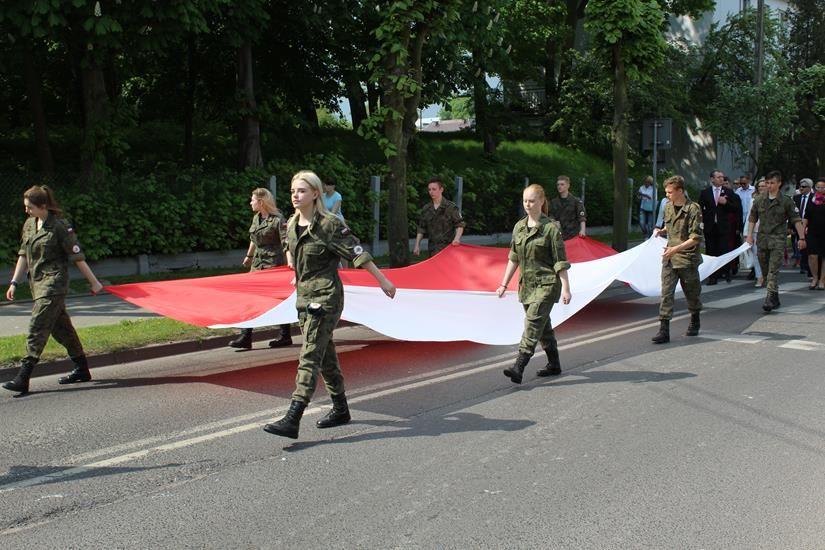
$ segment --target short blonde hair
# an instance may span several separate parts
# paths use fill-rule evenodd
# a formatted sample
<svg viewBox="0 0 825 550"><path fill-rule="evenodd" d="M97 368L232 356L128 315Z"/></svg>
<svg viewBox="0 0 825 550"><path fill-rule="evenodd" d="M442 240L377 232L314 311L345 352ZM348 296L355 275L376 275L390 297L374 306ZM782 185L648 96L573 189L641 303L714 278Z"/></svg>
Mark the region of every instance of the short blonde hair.
<svg viewBox="0 0 825 550"><path fill-rule="evenodd" d="M672 186L677 189L681 189L684 190L684 177L677 175L673 175L665 180L664 187Z"/></svg>

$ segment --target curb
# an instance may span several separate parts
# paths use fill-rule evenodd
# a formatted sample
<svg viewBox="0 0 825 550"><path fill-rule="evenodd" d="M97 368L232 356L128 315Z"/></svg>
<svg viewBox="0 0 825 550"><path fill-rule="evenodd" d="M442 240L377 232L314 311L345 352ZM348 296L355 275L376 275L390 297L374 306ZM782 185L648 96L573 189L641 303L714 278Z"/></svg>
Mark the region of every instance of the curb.
<svg viewBox="0 0 825 550"><path fill-rule="evenodd" d="M90 369L119 364L171 356L227 347L228 336L222 335L203 339L159 344L138 348L87 356ZM67 372L74 368L72 361L67 358L37 364L33 372L33 378ZM256 341L272 339L280 334L280 328L254 331ZM12 380L17 372L17 367L0 368L0 383Z"/></svg>

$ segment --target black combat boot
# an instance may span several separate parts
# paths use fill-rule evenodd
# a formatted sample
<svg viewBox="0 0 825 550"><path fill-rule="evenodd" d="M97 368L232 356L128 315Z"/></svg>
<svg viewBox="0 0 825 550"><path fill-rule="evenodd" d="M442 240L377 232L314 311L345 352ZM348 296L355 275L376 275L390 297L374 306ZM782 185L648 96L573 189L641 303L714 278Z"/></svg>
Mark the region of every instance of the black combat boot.
<svg viewBox="0 0 825 550"><path fill-rule="evenodd" d="M697 312L692 312L689 324L685 336L698 336L700 329L700 314Z"/></svg>
<svg viewBox="0 0 825 550"><path fill-rule="evenodd" d="M658 332L652 339L653 344L661 344L670 342L669 329L670 320L660 320L660 327Z"/></svg>
<svg viewBox="0 0 825 550"><path fill-rule="evenodd" d="M284 417L277 421L264 426L263 430L272 434L293 439L298 439L300 421L306 407L305 403L293 400L288 411Z"/></svg>
<svg viewBox="0 0 825 550"><path fill-rule="evenodd" d="M28 393L29 387L29 380L36 362L24 358L19 365L21 365L17 375L12 381L7 382L2 385L4 389L22 394Z"/></svg>
<svg viewBox="0 0 825 550"><path fill-rule="evenodd" d="M270 348L275 348L291 346L293 342L292 341L290 325L286 324L287 325L281 325L281 334L279 338L280 339L272 340L268 344Z"/></svg>
<svg viewBox="0 0 825 550"><path fill-rule="evenodd" d="M550 348L544 349L547 356L548 362L545 367L537 371L536 375L540 377L555 376L560 375L562 371L560 364L558 349L556 345L555 345Z"/></svg>
<svg viewBox="0 0 825 550"><path fill-rule="evenodd" d="M779 296L778 291L769 291L769 297L770 297L773 309L778 309L781 305L779 300Z"/></svg>
<svg viewBox="0 0 825 550"><path fill-rule="evenodd" d="M764 312L770 312L774 308L771 291L768 291L766 295L765 299L763 303L762 308Z"/></svg>
<svg viewBox="0 0 825 550"><path fill-rule="evenodd" d="M58 384L70 384L74 383L87 382L92 379L88 366L86 355L82 355L70 358L76 366L68 375L58 379Z"/></svg>
<svg viewBox="0 0 825 550"><path fill-rule="evenodd" d="M503 373L510 378L513 383L520 384L522 381L523 373L526 366L529 362L531 355L520 352L517 357L513 366L504 370Z"/></svg>
<svg viewBox="0 0 825 550"><path fill-rule="evenodd" d="M239 335L228 343L229 347L244 349L252 349L252 329L242 329Z"/></svg>
<svg viewBox="0 0 825 550"><path fill-rule="evenodd" d="M349 423L351 418L345 394L341 394L332 396L333 407L327 414L316 422L316 426L319 428L328 428L343 425Z"/></svg>

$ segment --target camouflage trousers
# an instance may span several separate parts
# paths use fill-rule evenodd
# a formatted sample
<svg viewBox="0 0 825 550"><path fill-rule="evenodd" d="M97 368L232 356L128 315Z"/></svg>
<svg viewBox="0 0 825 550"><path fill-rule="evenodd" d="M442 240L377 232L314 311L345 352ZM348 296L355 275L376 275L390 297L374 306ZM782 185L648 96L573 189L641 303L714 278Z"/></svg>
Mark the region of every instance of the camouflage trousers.
<svg viewBox="0 0 825 550"><path fill-rule="evenodd" d="M303 337L303 342L299 358L299 364L296 377L296 388L292 396L292 400L308 404L313 396L317 383L317 377L320 372L327 390L331 396L343 394L345 390L343 377L339 364L333 339L333 332L339 321L341 312L328 313L320 309L316 315L305 311L299 312L299 324Z"/></svg>
<svg viewBox="0 0 825 550"><path fill-rule="evenodd" d="M557 343L550 319L550 314L555 301L553 300L546 301L528 304L523 304L525 312L525 328L519 346L519 352L532 356L538 343L544 349L552 349L557 347Z"/></svg>
<svg viewBox="0 0 825 550"><path fill-rule="evenodd" d="M77 357L84 354L82 345L74 328L65 307L65 295L58 295L39 298L34 301L29 327L29 331L27 339L27 360L36 363L39 359L50 335L61 345L65 347L70 357Z"/></svg>
<svg viewBox="0 0 825 550"><path fill-rule="evenodd" d="M444 242L438 242L428 241L428 257L432 257L442 250L446 248L450 245L452 241Z"/></svg>
<svg viewBox="0 0 825 550"><path fill-rule="evenodd" d="M688 309L691 313L701 312L702 304L700 299L701 287L697 265L684 268L674 268L670 261L662 265L661 279L662 295L659 314L659 320L671 320L673 315L674 297L676 285L680 282L686 298Z"/></svg>
<svg viewBox="0 0 825 550"><path fill-rule="evenodd" d="M762 271L765 276L767 291L778 292L779 288L779 272L783 260L785 244L784 235L781 239L777 238L760 240L757 249L757 257Z"/></svg>

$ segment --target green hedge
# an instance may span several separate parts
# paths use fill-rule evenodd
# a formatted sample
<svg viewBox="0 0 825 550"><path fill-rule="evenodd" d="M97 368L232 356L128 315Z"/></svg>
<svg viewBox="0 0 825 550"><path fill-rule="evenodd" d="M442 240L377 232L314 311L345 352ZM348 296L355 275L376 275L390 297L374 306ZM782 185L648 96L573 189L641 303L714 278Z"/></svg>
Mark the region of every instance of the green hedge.
<svg viewBox="0 0 825 550"><path fill-rule="evenodd" d="M245 247L251 214L248 203L251 190L259 186L268 187L270 175L277 176L276 203L288 216L292 213L288 189L293 173L309 168L323 177L334 176L343 199L343 212L354 233L368 243L372 238L372 196L368 177L386 174L385 164L352 162L339 151L329 153L309 153L297 159L272 161L261 171L212 173L159 169L150 174L131 173L110 178L105 184L88 190L70 179L51 181L68 218L72 220L89 259L150 254L171 254L193 251L221 250ZM563 173L572 177L574 194L580 194L582 177L587 179L586 202L589 226L612 223L612 185L609 165L600 159L550 144L522 142L502 144L495 158L484 157L479 141L437 138L418 141L409 174L408 189L410 235L414 237L418 210L427 200L426 181L436 175L445 183L447 197L455 198L454 177L464 177L463 211L469 234L507 233L522 215L521 196L525 178L545 186L549 197L554 197L556 176ZM0 211L0 252L6 259L14 260L24 216L20 203L8 210ZM19 202L23 191L34 180L21 177L16 182L6 179L5 192ZM386 237L387 195L384 189L380 196L382 216L381 236Z"/></svg>

